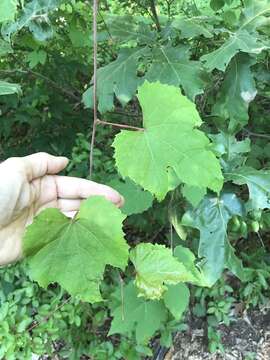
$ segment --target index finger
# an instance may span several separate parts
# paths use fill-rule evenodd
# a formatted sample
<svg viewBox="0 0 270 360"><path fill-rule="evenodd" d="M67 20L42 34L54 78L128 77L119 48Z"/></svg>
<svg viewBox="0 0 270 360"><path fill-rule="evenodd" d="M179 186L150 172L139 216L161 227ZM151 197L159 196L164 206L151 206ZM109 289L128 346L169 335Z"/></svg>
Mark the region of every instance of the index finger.
<svg viewBox="0 0 270 360"><path fill-rule="evenodd" d="M58 198L65 199L85 199L91 196L103 196L116 205L121 206L124 204L124 200L122 196L115 190L108 186L84 179L72 177L62 176L54 176L57 188L57 192Z"/></svg>

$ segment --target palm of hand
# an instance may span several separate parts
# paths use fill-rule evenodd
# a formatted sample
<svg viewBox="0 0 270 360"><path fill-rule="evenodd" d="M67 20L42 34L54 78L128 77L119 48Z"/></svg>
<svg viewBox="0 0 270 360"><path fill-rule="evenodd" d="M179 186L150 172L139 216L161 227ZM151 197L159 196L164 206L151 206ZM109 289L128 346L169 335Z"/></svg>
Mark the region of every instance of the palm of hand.
<svg viewBox="0 0 270 360"><path fill-rule="evenodd" d="M0 165L0 264L7 264L20 258L22 254L22 239L26 226L32 222L35 215L45 208L52 207L59 208L62 212L71 217L78 211L82 200L92 195L103 195L120 207L122 203L122 197L114 190L106 186L82 179L55 175L67 165L67 159L60 157L54 157L44 153L39 153L23 158L11 158Z"/></svg>

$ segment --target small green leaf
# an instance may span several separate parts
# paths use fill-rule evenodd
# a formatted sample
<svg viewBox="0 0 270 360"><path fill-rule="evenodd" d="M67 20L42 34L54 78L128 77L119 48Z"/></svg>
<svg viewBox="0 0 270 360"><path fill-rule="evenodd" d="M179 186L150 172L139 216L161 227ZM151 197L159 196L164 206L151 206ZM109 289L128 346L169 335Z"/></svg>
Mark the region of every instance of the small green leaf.
<svg viewBox="0 0 270 360"><path fill-rule="evenodd" d="M40 64L43 65L46 63L47 55L47 53L46 52L42 50L37 50L39 51L34 51L29 53L27 56L27 61L29 62L29 66L31 69L35 67Z"/></svg>
<svg viewBox="0 0 270 360"><path fill-rule="evenodd" d="M115 189L123 196L125 200L125 204L121 209L124 214L129 215L142 213L152 206L153 198L150 192L144 190L139 186L134 183L134 182L127 178L124 182L116 178L107 184Z"/></svg>
<svg viewBox="0 0 270 360"><path fill-rule="evenodd" d="M172 285L168 286L168 289L164 295L164 302L166 306L170 311L175 318L176 320L180 320L184 312L188 306L189 302L190 293L188 287L184 284L180 283L176 285Z"/></svg>
<svg viewBox="0 0 270 360"><path fill-rule="evenodd" d="M0 80L0 96L3 95L7 95L16 94L20 95L22 92L21 88L19 84L10 83L3 81Z"/></svg>
<svg viewBox="0 0 270 360"><path fill-rule="evenodd" d="M76 296L83 301L96 302L101 300L99 285L103 277L103 274L106 264L124 269L127 264L128 256L128 247L123 236L122 223L125 217L113 204L101 197L92 197L82 203L80 210L75 219L71 220L63 215L56 209L48 209L43 211L28 228L24 237L24 252L30 267L30 276L43 287L47 287L51 282L57 282L73 296Z"/></svg>
<svg viewBox="0 0 270 360"><path fill-rule="evenodd" d="M135 283L139 290L139 294L149 299L160 299L167 288L166 285L172 285L181 282L194 281L195 279L191 272L173 256L171 250L162 245L143 243L136 246L137 247L130 252L130 259L134 264L136 271L136 278Z"/></svg>
<svg viewBox="0 0 270 360"><path fill-rule="evenodd" d="M155 333L161 326L167 317L165 306L161 302L155 301L147 301L141 297L139 299L137 291L132 282L124 287L123 295L124 303L121 303L121 296L119 293L119 306L112 311L113 320L112 320L109 336L116 333L123 334L130 334L135 330L136 337L136 341L140 344L146 343Z"/></svg>

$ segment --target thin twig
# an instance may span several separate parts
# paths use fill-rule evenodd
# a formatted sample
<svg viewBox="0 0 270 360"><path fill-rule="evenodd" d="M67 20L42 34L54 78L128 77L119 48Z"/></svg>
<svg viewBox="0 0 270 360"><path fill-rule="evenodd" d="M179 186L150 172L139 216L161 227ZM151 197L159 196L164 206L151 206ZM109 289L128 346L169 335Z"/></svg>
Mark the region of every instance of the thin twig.
<svg viewBox="0 0 270 360"><path fill-rule="evenodd" d="M109 28L103 16L100 11L98 13L105 27L108 34L112 41L113 41L113 37L111 33L110 32Z"/></svg>
<svg viewBox="0 0 270 360"><path fill-rule="evenodd" d="M56 82L45 76L37 72L32 70L27 70L16 69L12 70L0 70L0 73L10 74L18 72L18 73L22 74L31 75L42 79L56 89L57 89L69 97L79 102L81 102L81 97L80 97L76 95L72 92L64 88L60 85L56 83Z"/></svg>
<svg viewBox="0 0 270 360"><path fill-rule="evenodd" d="M121 317L123 322L125 320L125 316L124 301L124 281L120 273L121 272L118 272L120 284L121 298Z"/></svg>
<svg viewBox="0 0 270 360"><path fill-rule="evenodd" d="M115 123L104 121L97 119L96 124L105 125L109 125L114 127L126 129L140 131L144 131L144 128L137 127L129 125L119 124L120 123Z"/></svg>
<svg viewBox="0 0 270 360"><path fill-rule="evenodd" d="M37 322L36 322L29 328L28 329L29 333L31 331L42 323L46 322L47 321L48 321L53 314L57 311L61 309L62 307L68 303L69 303L72 298L71 296L69 297L54 309L48 316L44 317L41 321Z"/></svg>
<svg viewBox="0 0 270 360"><path fill-rule="evenodd" d="M243 129L244 132L248 134L247 135L254 137L264 138L266 139L270 139L270 135L266 134L261 134L252 132L246 129Z"/></svg>
<svg viewBox="0 0 270 360"><path fill-rule="evenodd" d="M97 114L98 110L97 95L97 53L98 49L97 42L97 26L98 4L98 0L93 0L94 9L93 10L93 30L94 52L94 72L93 77L94 81L93 90L93 115L94 113L93 127L91 141L90 149L89 162L89 172L90 178L92 177L93 167L93 154L95 141L96 129L97 122L98 118Z"/></svg>

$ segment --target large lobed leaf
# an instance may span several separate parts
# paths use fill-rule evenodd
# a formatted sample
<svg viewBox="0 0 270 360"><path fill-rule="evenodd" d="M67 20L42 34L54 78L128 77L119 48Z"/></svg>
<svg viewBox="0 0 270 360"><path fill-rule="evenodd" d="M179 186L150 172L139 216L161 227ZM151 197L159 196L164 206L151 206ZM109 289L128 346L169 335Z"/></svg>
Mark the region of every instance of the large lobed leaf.
<svg viewBox="0 0 270 360"><path fill-rule="evenodd" d="M60 3L60 0L32 0L24 6L23 10L18 18L15 22L8 23L3 26L1 30L3 36L6 40L10 41L10 37L17 32L24 28L28 28L29 30L34 36L38 41L44 41L52 37L53 34L52 27L49 20L48 15L52 10L56 10Z"/></svg>
<svg viewBox="0 0 270 360"><path fill-rule="evenodd" d="M169 190L168 167L172 168L179 180L189 185L204 188L208 187L214 191L219 192L222 186L223 182L220 166L214 155L208 148L210 142L204 133L194 128L201 124L201 120L194 104L181 94L178 88L158 83L150 83L146 82L139 88L138 97L143 111L144 121L144 131L122 131L116 137L113 144L116 162L119 171L123 177L128 177L156 196L158 200L162 200Z"/></svg>
<svg viewBox="0 0 270 360"><path fill-rule="evenodd" d="M159 81L164 84L178 86L182 86L186 94L191 100L195 99L196 95L203 93L205 86L205 82L203 78L203 71L200 62L192 61L189 59L187 47L181 46L175 47L167 46L165 47L161 46L158 48L154 49L152 53L153 61L146 75L146 79L151 82Z"/></svg>
<svg viewBox="0 0 270 360"><path fill-rule="evenodd" d="M124 105L131 100L135 93L139 84L139 79L137 75L138 60L142 53L142 50L137 48L135 49L123 48L119 53L119 55L117 59L106 66L99 69L97 74L98 82L98 90L99 110L102 114L107 111L111 111L114 107L114 94L120 102ZM83 101L86 108L93 108L93 89L91 86L83 95Z"/></svg>
<svg viewBox="0 0 270 360"><path fill-rule="evenodd" d="M24 239L24 253L29 264L31 277L43 287L47 287L51 282L57 282L73 296L85 301L94 302L102 300L99 289L99 285L103 277L103 274L106 264L124 269L128 260L128 246L123 236L122 223L125 217L113 204L101 197L92 197L82 203L80 210L74 220L67 218L56 209L48 209L42 212L27 229Z"/></svg>
<svg viewBox="0 0 270 360"><path fill-rule="evenodd" d="M257 93L255 82L253 75L250 68L254 64L254 60L245 54L239 54L233 58L225 74L225 78L219 93L218 100L213 108L213 114L217 115L225 119L230 119L230 127L235 128L238 124L242 127L247 123L249 118L248 111L250 102L254 99Z"/></svg>
<svg viewBox="0 0 270 360"><path fill-rule="evenodd" d="M202 56L201 59L204 63L206 68L210 71L214 70L215 68L224 72L231 60L237 53L242 52L254 54L258 54L266 48L262 43L258 43L256 35L251 35L248 31L244 30L240 30L233 34L231 34L229 38L222 46L210 53Z"/></svg>
<svg viewBox="0 0 270 360"><path fill-rule="evenodd" d="M198 255L205 260L201 264L205 279L209 286L213 285L219 278L224 268L229 268L237 274L240 278L244 279L244 272L241 267L241 264L234 254L227 237L227 225L232 216L237 215L243 215L243 206L240 200L232 193L224 193L219 198L211 196L207 196L199 205L196 209L186 212L182 220L183 225L190 226L199 229L200 233L200 239Z"/></svg>
<svg viewBox="0 0 270 360"><path fill-rule="evenodd" d="M270 170L257 170L251 167L244 166L239 168L228 171L225 175L227 180L231 180L238 185L247 185L249 190L249 202L248 206L251 209L261 209L270 208Z"/></svg>

